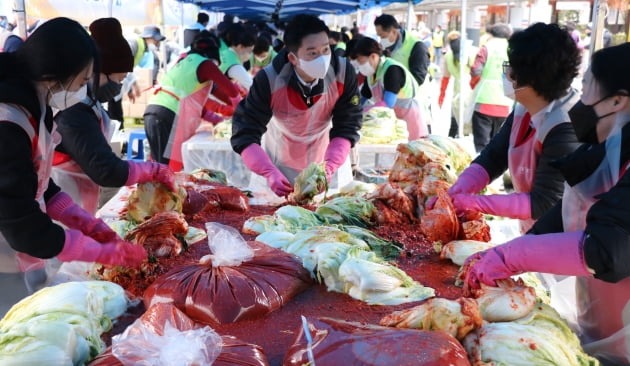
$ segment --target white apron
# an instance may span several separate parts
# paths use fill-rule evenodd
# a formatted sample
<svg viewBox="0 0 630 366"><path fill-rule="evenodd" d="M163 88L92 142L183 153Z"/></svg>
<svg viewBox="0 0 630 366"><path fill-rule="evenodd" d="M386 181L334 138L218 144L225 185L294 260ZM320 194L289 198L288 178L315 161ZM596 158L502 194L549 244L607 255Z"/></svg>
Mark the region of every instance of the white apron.
<svg viewBox="0 0 630 366"><path fill-rule="evenodd" d="M11 248L4 236L0 232L0 275L3 279L1 291L5 294L0 301L0 313L4 313L11 305L21 298L39 289L46 282L46 275L43 269L46 264L45 260L32 257L24 253L17 252ZM21 107L9 104L2 104L0 111L0 121L16 124L25 130L32 142L33 148L32 156L38 179L37 189L35 199L38 203L41 210L47 212L43 196L48 186L51 172L51 162L55 147L61 140L54 123L50 134L46 129L44 121L45 115L45 110L42 111L42 117L40 122L35 121L31 114ZM37 126L39 131L34 131ZM41 239L45 241L46 237Z"/></svg>
<svg viewBox="0 0 630 366"><path fill-rule="evenodd" d="M540 156L542 152L542 145L549 131L559 124L567 122L567 119L559 118L555 118L554 107L556 106L551 106L550 112L547 112L541 121L537 123L531 121L531 117L523 105L517 103L514 110L514 116L513 123L509 139L508 156L508 168L511 175L515 191L527 193L531 192L533 186L535 174ZM532 218L524 220L519 220L521 234L524 234L536 222Z"/></svg>
<svg viewBox="0 0 630 366"><path fill-rule="evenodd" d="M288 84L294 72L293 68L288 62L278 75L270 64L264 70L268 75L271 92L271 107L273 111L273 115L262 138L262 146L274 164L292 184L299 173L303 170L312 162L323 163L325 153L329 143L329 133L332 126L332 112L340 94L338 89L337 82L343 83L345 76L345 62L340 61L340 73L336 76L334 70L331 66L324 80L324 92L316 102L309 108L304 109L294 106L300 103L305 104L302 98L289 97ZM328 188L338 188L352 181L352 174L349 159L346 160L333 176ZM264 177L253 174L249 185L255 190L269 190L268 185Z"/></svg>
<svg viewBox="0 0 630 366"><path fill-rule="evenodd" d="M630 277L615 283L609 283L590 276L588 277L577 277L576 282L577 311L578 323L582 332L582 339L584 350L594 356L604 358L618 364L630 364ZM609 191L619 180L621 134L618 129L616 134L610 136L606 142L606 156L598 168L588 178L572 187L565 183L562 208L563 226L565 232L584 230L586 226L586 217L589 209L597 200L594 196Z"/></svg>
<svg viewBox="0 0 630 366"><path fill-rule="evenodd" d="M100 188L82 169L74 160L68 160L53 166L52 171L52 178L62 191L70 195L74 202L90 213L95 214L98 208ZM99 121L103 133L108 143L115 132L107 113L102 108L100 102L96 102L92 108ZM83 103L90 105L92 101L84 101Z"/></svg>

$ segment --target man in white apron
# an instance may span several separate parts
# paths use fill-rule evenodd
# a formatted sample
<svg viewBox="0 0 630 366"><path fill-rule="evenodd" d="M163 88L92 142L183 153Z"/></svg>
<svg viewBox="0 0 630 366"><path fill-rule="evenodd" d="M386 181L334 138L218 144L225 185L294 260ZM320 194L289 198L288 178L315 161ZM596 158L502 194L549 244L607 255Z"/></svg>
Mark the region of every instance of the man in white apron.
<svg viewBox="0 0 630 366"><path fill-rule="evenodd" d="M358 95L356 74L347 60L333 56L328 41L328 27L316 17L308 15L297 15L288 25L285 34L286 49L276 56L272 63L258 73L246 99L240 103L233 117L233 134L231 140L234 151L240 154L246 166L255 174L250 184L254 190L267 185L278 197L286 196L292 191L295 177L312 162L326 162L326 171L332 189L340 186L352 180L348 157L351 147L358 141L362 118Z"/></svg>
<svg viewBox="0 0 630 366"><path fill-rule="evenodd" d="M630 194L630 175L627 171L630 161L630 77L624 74L630 55L630 44L626 44L597 51L592 60L591 69L585 73L581 100L570 111L571 119L579 140L587 144L557 163L567 180L563 201L536 223L531 232L538 235L525 235L493 249L474 256L469 260L472 265L466 277L469 286L476 287L481 282L493 286L495 280L528 271L565 275L578 276L576 290L578 323L585 352L616 365L630 365L630 211L628 205ZM565 231L548 234L555 229Z"/></svg>
<svg viewBox="0 0 630 366"><path fill-rule="evenodd" d="M564 179L558 170L550 166L550 162L574 151L579 145L569 119L568 110L579 100L578 92L569 87L580 65L575 60L580 54L574 42L570 43L570 36L556 25L538 23L514 35L509 41L509 64L505 64L503 93L518 102L499 131L470 166L461 175L449 190L457 212L472 211L521 220L521 234L527 231L535 221L562 197ZM502 175L506 169L510 172L514 186L514 192L506 194L478 195L479 191L491 181ZM546 39L542 45L539 39Z"/></svg>

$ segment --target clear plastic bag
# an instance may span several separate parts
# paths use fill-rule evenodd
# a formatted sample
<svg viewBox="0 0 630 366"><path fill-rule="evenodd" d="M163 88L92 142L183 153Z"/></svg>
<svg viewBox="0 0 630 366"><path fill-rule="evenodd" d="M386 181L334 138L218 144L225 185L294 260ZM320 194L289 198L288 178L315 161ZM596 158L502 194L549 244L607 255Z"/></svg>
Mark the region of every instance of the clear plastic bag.
<svg viewBox="0 0 630 366"><path fill-rule="evenodd" d="M200 263L204 264L211 261L213 266L238 266L242 263L251 260L254 255L254 251L247 243L236 229L225 225L213 222L210 222L205 224L208 238L208 246L213 254L201 258Z"/></svg>

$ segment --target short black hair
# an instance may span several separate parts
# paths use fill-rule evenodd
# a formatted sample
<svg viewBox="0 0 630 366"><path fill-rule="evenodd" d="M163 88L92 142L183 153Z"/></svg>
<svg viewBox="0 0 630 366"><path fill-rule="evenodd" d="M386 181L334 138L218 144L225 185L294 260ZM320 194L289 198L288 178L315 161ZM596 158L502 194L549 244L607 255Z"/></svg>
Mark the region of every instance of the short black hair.
<svg viewBox="0 0 630 366"><path fill-rule="evenodd" d="M347 57L351 59L355 59L359 56L369 56L373 53L375 53L382 57L382 50L378 42L372 38L368 37L364 37L353 43L352 48L347 51Z"/></svg>
<svg viewBox="0 0 630 366"><path fill-rule="evenodd" d="M209 16L208 14L203 12L199 12L197 15L197 22L202 23L210 22L209 21Z"/></svg>
<svg viewBox="0 0 630 366"><path fill-rule="evenodd" d="M194 39L191 45L191 51L188 53L196 53L208 58L220 62L219 47L219 40L215 35L208 31L204 30L197 34Z"/></svg>
<svg viewBox="0 0 630 366"><path fill-rule="evenodd" d="M383 30L388 31L389 31L393 28L400 28L399 24L396 19L392 15L388 14L382 14L375 19L374 24L376 26L380 26Z"/></svg>
<svg viewBox="0 0 630 366"><path fill-rule="evenodd" d="M264 52L268 52L271 45L270 39L264 36L260 36L256 39L253 50L253 54L258 55Z"/></svg>
<svg viewBox="0 0 630 366"><path fill-rule="evenodd" d="M541 95L544 99L550 102L566 94L575 76L577 76L581 58L580 52L571 36L556 24L536 23L521 31L515 32L508 41L508 57L512 71L509 76L520 86L525 85L531 86L537 94Z"/></svg>
<svg viewBox="0 0 630 366"><path fill-rule="evenodd" d="M594 53L591 62L591 71L595 80L600 84L605 96L610 96L617 93L625 95L630 91L630 73L627 72L628 64L628 59L630 59L630 43L626 42L619 45L601 49ZM622 93L619 91L626 91Z"/></svg>
<svg viewBox="0 0 630 366"><path fill-rule="evenodd" d="M284 43L289 52L297 52L301 45L304 38L309 35L325 32L327 37L329 34L329 29L323 21L314 15L304 14L299 14L292 18L287 25L284 34Z"/></svg>
<svg viewBox="0 0 630 366"><path fill-rule="evenodd" d="M226 30L222 33L221 37L224 41L228 47L236 46L241 45L246 47L253 46L256 40L256 37L253 30L241 23L232 23L227 26Z"/></svg>
<svg viewBox="0 0 630 366"><path fill-rule="evenodd" d="M340 32L334 31L330 31L329 34L329 38L334 40L337 42L342 42L342 36Z"/></svg>

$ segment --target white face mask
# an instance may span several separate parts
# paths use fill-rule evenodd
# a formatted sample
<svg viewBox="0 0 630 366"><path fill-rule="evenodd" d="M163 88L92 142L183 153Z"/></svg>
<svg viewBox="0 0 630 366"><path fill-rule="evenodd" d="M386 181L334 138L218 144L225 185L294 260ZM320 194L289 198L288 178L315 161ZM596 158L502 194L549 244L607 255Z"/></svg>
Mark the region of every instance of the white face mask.
<svg viewBox="0 0 630 366"><path fill-rule="evenodd" d="M330 65L331 55L329 54L327 55L322 55L310 61L306 61L302 59L299 59L299 67L308 75L316 79L323 79L327 72Z"/></svg>
<svg viewBox="0 0 630 366"><path fill-rule="evenodd" d="M81 88L74 92L68 91L64 89L58 92L52 93L48 102L48 105L53 108L60 110L66 109L80 102L87 97L87 83L81 87Z"/></svg>
<svg viewBox="0 0 630 366"><path fill-rule="evenodd" d="M258 61L260 63L264 62L267 58L269 56L260 57L255 55L254 57L256 61Z"/></svg>
<svg viewBox="0 0 630 366"><path fill-rule="evenodd" d="M507 78L505 74L503 74L502 77L503 86L504 94L507 97L511 99L515 99L515 92L524 89L528 87L526 86L525 86L514 89L512 82Z"/></svg>
<svg viewBox="0 0 630 366"><path fill-rule="evenodd" d="M390 40L388 35L388 37L380 39L380 42L383 48L387 48L391 46L395 43L395 40L393 41Z"/></svg>
<svg viewBox="0 0 630 366"><path fill-rule="evenodd" d="M360 64L359 64L358 68L359 72L367 77L374 75L375 71L375 70L369 62L369 61L364 62L366 63Z"/></svg>

